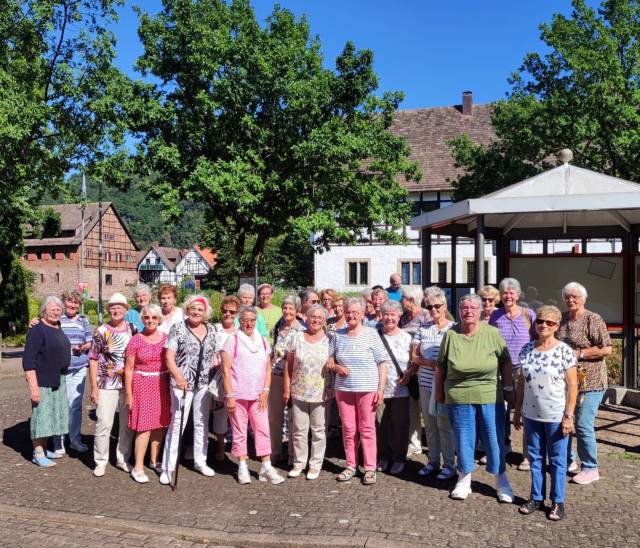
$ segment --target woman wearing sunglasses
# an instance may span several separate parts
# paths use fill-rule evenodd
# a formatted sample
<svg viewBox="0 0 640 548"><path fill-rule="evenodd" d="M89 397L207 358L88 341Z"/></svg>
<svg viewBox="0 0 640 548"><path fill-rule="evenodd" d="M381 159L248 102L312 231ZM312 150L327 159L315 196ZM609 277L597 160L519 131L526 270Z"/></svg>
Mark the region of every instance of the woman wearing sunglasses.
<svg viewBox="0 0 640 548"><path fill-rule="evenodd" d="M555 338L561 319L561 311L554 306L543 306L538 309L535 322L538 339L525 345L520 355L521 368L514 415L514 427L519 430L524 416L525 440L529 457L531 473L531 487L529 501L519 508L521 514L528 515L543 507L546 493L546 462L548 457L551 482L550 497L552 504L548 518L555 521L563 519L565 514L564 504L566 487L567 447L569 436L574 430L574 412L577 394L577 360L571 347Z"/></svg>
<svg viewBox="0 0 640 548"><path fill-rule="evenodd" d="M447 303L446 296L441 288L433 286L425 289L424 294L425 307L433 319L419 328L413 338L412 343L411 362L419 367L420 404L428 446L428 462L418 473L422 476L429 476L439 471L436 480L448 480L456 474L455 459L455 442L454 433L444 408L439 412L438 407L430 404L434 382L436 362L445 332L455 324L447 318ZM443 466L440 471L441 454L443 461Z"/></svg>

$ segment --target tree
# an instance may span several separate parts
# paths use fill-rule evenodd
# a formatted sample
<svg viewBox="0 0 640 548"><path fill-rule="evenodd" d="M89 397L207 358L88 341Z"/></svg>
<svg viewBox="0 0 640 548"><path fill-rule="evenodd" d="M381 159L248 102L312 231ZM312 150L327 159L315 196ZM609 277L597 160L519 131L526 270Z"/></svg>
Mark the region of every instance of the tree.
<svg viewBox="0 0 640 548"><path fill-rule="evenodd" d="M597 10L588 7L583 0L573 0L571 16L554 15L550 24L541 24L541 38L549 50L547 54L531 53L526 56L521 67L510 79L512 89L507 99L496 103L492 121L498 140L489 147L476 146L466 136L453 141L453 151L456 162L467 172L455 182L455 199L477 196L516 182L552 166L555 153L564 148L572 148L577 165L630 180L640 180L640 2L633 0L605 0Z"/></svg>
<svg viewBox="0 0 640 548"><path fill-rule="evenodd" d="M417 166L407 160L409 149L405 142L387 131L403 95L389 92L380 97L374 95L377 85L372 53L347 43L333 70L323 68L319 39L311 37L307 22L276 6L263 27L258 23L248 0L163 0L163 10L154 16L141 12L139 34L145 51L136 64L145 76L153 76L155 84L137 83L127 108L132 130L141 140L136 154L129 158L116 157L106 173L138 172L159 174L159 178L149 189L173 216L181 215L180 200L191 200L207 205L209 245L218 249L231 248L237 260L236 275L260 259L269 240L285 234L316 234L315 248L327 249L330 242L357 242L364 227L383 240L401 241L400 228L408 220L408 207L403 201L406 194L396 177L418 178Z"/></svg>
<svg viewBox="0 0 640 548"><path fill-rule="evenodd" d="M4 280L20 278L20 273L11 273L22 250L22 229L27 223L34 226L42 222L46 216L36 207L45 191L57 192L69 171L82 165L87 166L109 154L122 143L125 125L115 106L123 101L115 99L126 78L113 67L114 39L106 26L115 16L115 7L122 4L120 0L5 0L0 11L0 267ZM9 286L5 281L0 287L0 303L8 303Z"/></svg>

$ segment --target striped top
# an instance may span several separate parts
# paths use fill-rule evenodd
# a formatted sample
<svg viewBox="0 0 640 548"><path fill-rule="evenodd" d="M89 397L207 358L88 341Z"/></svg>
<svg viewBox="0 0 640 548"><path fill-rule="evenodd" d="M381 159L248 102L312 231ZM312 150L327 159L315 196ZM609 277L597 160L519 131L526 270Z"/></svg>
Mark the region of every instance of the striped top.
<svg viewBox="0 0 640 548"><path fill-rule="evenodd" d="M74 353L73 348L79 346L92 342L93 338L91 327L86 317L82 315L77 315L72 319L64 313L60 319L61 328L63 332L69 340L71 345L71 351L70 364L67 371L76 371L84 368L88 366L88 350L80 354Z"/></svg>
<svg viewBox="0 0 640 548"><path fill-rule="evenodd" d="M356 337L348 336L346 328L340 329L335 332L335 337L331 337L329 343L329 356L333 356L337 363L348 368L350 373L346 376L335 375L335 390L350 392L377 392L379 379L378 364L389 361L389 357L378 333L373 329L364 326Z"/></svg>
<svg viewBox="0 0 640 548"><path fill-rule="evenodd" d="M440 345L446 331L450 329L454 325L454 322L448 322L442 330L439 330L436 324L431 321L419 327L412 340L412 345L420 345L420 353L423 358L437 361L439 353ZM432 391L435 375L435 370L428 367L421 366L419 370L419 385L422 390L428 391Z"/></svg>

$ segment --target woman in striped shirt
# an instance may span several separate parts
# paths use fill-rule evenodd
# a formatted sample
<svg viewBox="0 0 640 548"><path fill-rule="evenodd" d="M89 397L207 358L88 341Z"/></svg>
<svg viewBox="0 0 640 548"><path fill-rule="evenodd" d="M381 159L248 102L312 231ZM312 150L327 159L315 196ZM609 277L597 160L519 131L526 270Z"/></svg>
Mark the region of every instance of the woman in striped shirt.
<svg viewBox="0 0 640 548"><path fill-rule="evenodd" d="M345 451L347 466L337 477L337 481L349 481L355 473L357 463L358 433L363 449L365 474L362 481L366 486L376 482L376 462L377 456L375 418L376 408L384 402L384 391L386 380L386 362L390 359L376 330L361 325L366 304L359 298L348 298L345 303L347 327L336 331L336 336L331 338L327 369L336 373L335 387L336 399L343 425L343 442Z"/></svg>

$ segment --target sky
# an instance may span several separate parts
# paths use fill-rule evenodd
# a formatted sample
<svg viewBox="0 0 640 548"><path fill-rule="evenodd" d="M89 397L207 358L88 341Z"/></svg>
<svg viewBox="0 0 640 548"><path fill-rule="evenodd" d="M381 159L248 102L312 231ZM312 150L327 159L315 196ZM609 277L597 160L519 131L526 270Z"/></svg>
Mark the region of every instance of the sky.
<svg viewBox="0 0 640 548"><path fill-rule="evenodd" d="M371 49L374 53L374 68L379 76L379 91L403 91L406 95L400 109L422 108L460 104L462 91L472 91L474 103L485 103L503 98L509 89L508 76L521 65L526 52L545 50L540 38L539 23L550 22L553 13L570 14L570 0L296 0L281 0L280 5L298 16L306 15L312 34L320 36L326 66L332 68L345 43L350 40L360 49ZM137 36L137 18L133 11L133 2L127 0L125 7L120 10L120 20L114 29L117 36L117 64L130 75L135 75L132 68L136 58L143 52ZM263 21L272 11L274 2L270 0L252 0L259 21ZM161 0L136 0L143 10L154 13L161 9Z"/></svg>

